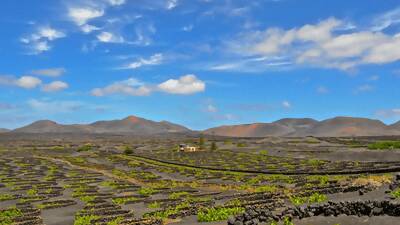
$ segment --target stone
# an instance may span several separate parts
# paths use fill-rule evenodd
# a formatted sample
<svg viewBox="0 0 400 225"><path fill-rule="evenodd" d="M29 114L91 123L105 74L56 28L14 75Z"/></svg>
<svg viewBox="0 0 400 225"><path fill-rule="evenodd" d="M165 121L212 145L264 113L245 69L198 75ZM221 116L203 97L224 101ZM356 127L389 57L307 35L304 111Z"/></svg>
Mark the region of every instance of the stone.
<svg viewBox="0 0 400 225"><path fill-rule="evenodd" d="M236 219L234 218L236 217L230 216L228 219L228 224L231 225L235 224Z"/></svg>
<svg viewBox="0 0 400 225"><path fill-rule="evenodd" d="M383 208L374 208L372 211L374 216L378 216L383 214Z"/></svg>
<svg viewBox="0 0 400 225"><path fill-rule="evenodd" d="M240 221L235 221L234 225L242 225L244 224Z"/></svg>
<svg viewBox="0 0 400 225"><path fill-rule="evenodd" d="M400 173L398 173L395 175L395 179L398 181L400 181Z"/></svg>

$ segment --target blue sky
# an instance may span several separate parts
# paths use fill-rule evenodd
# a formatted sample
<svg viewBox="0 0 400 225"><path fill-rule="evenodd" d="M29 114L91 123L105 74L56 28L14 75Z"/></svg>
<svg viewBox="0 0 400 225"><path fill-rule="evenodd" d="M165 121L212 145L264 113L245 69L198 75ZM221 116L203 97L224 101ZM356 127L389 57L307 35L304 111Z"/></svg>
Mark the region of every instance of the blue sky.
<svg viewBox="0 0 400 225"><path fill-rule="evenodd" d="M235 124L257 122L269 122L286 117L311 117L320 120L336 116L350 116L376 118L390 124L400 119L400 66L400 5L398 0L377 1L373 0L332 1L320 0L171 0L3 0L0 4L0 127L15 128L40 119L50 119L62 123L87 123L99 120L123 118L131 114L158 121L165 120L181 124L193 129L202 129L224 124Z"/></svg>

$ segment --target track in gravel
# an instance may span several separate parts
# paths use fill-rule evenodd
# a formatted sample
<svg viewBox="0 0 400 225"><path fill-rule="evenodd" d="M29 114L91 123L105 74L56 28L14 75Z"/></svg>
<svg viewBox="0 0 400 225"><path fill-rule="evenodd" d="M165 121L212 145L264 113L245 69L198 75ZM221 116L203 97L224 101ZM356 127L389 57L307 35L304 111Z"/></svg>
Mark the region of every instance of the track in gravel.
<svg viewBox="0 0 400 225"><path fill-rule="evenodd" d="M136 154L130 155L138 158L171 165L176 166L181 166L196 169L210 170L214 171L227 172L234 172L254 174L264 174L268 175L269 174L274 175L272 174L289 175L340 175L359 174L372 173L374 174L400 172L400 166L393 167L387 168L375 168L365 169L346 171L322 171L300 172L296 172L274 171L268 171L270 172L262 171L251 170L229 169L225 169L203 166L198 166L181 163L174 162L156 159ZM378 163L380 162L375 162Z"/></svg>

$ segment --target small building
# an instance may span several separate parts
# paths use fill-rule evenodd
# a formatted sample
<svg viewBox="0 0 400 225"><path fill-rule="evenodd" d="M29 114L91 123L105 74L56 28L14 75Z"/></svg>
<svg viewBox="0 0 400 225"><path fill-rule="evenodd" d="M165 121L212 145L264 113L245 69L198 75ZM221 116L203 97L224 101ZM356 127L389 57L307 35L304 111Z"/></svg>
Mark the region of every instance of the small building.
<svg viewBox="0 0 400 225"><path fill-rule="evenodd" d="M194 152L198 151L199 148L195 146L191 146L186 144L180 144L179 147L179 151L182 152Z"/></svg>

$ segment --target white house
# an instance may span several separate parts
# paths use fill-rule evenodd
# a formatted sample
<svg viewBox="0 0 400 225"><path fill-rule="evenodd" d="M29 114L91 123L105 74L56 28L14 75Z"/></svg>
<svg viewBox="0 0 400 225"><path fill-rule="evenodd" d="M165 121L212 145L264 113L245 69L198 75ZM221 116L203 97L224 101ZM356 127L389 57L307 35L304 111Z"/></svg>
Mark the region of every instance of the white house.
<svg viewBox="0 0 400 225"><path fill-rule="evenodd" d="M179 151L184 152L193 152L198 151L198 147L194 146L192 146L185 144L180 144L179 147Z"/></svg>

